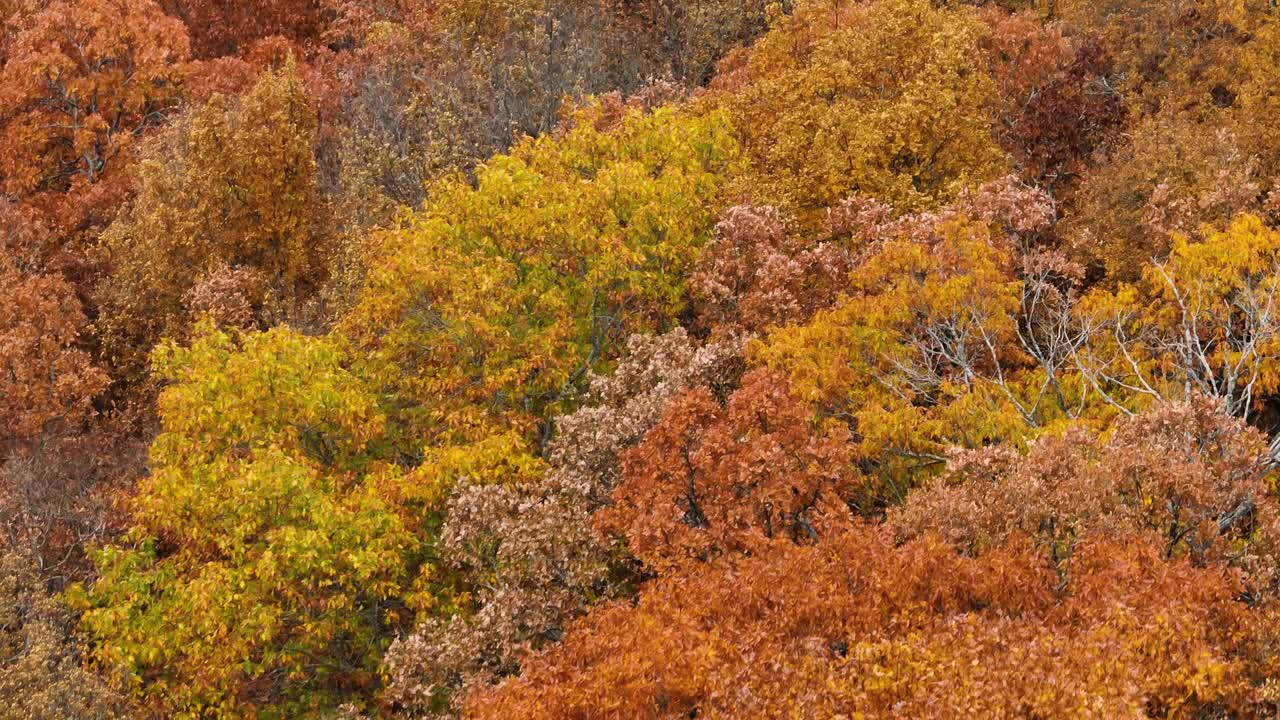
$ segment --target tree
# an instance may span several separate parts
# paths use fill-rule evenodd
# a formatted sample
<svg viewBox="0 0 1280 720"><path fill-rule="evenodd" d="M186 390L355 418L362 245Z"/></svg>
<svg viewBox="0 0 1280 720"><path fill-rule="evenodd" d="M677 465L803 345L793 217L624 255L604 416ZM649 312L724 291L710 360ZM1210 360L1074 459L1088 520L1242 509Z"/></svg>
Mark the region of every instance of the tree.
<svg viewBox="0 0 1280 720"><path fill-rule="evenodd" d="M952 443L970 447L1022 437L1070 407L1054 373L1066 360L1059 351L1043 352L1032 346L1037 335L1024 321L1034 307L1031 284L1023 282L1018 246L1029 242L1053 215L1041 196L1010 181L991 185L943 210L891 219L888 206L856 197L830 212L827 231L860 252L861 261L850 274L839 301L806 324L774 328L749 351L754 360L789 377L795 396L827 416L846 421L857 437L857 460L876 464L882 488L874 489L868 501L900 500L911 477L942 462L941 450Z"/></svg>
<svg viewBox="0 0 1280 720"><path fill-rule="evenodd" d="M225 304L238 305L254 326L264 327L284 319L303 325L317 314L306 310L308 298L326 277L329 242L326 203L317 186L315 150L316 117L293 64L265 73L237 104L218 97L175 122L145 146L138 172L139 194L102 236L100 252L111 271L98 290L102 310L97 325L108 356L120 377L135 382L142 380L147 354L162 337L183 337L193 319L190 311ZM219 292L238 297L212 298Z"/></svg>
<svg viewBox="0 0 1280 720"><path fill-rule="evenodd" d="M466 483L449 502L439 545L442 561L459 589L456 614L428 618L387 651L388 698L407 715L459 712L467 688L483 688L517 671L531 652L561 639L566 625L596 602L633 593L638 577L636 564L608 543L599 542L592 530L592 515L607 503L620 480L621 454L641 441L676 396L689 388L705 388L722 398L740 375L741 354L737 344L698 346L682 328L660 336L635 335L628 339L628 351L611 375L593 377L585 406L556 420L557 433L547 450L547 475L522 485Z"/></svg>
<svg viewBox="0 0 1280 720"><path fill-rule="evenodd" d="M994 87L980 45L987 31L971 8L939 8L922 0L886 0L870 3L811 1L797 3L791 15L777 18L776 24L733 69L716 80L712 102L726 107L757 172L744 186L756 201L807 215L854 193L870 196L906 211L953 200L962 188L998 176L1006 162L994 139Z"/></svg>
<svg viewBox="0 0 1280 720"><path fill-rule="evenodd" d="M1174 234L1197 234L1206 224L1222 230L1239 212L1261 213L1272 184L1255 156L1249 155L1239 134L1226 124L1201 122L1189 115L1155 115L1135 122L1130 141L1113 148L1107 160L1085 176L1074 201L1075 207L1065 233L1072 241L1075 256L1105 272L1108 280L1116 283L1136 281L1144 264L1166 259Z"/></svg>
<svg viewBox="0 0 1280 720"><path fill-rule="evenodd" d="M929 717L1103 716L1149 718L1224 711L1239 717L1264 717L1271 709L1266 690L1253 681L1269 672L1274 655L1249 637L1275 624L1274 610L1252 610L1234 598L1235 582L1223 570L1164 558L1150 537L1082 540L1072 561L1067 589L1028 542L1011 541L968 559L933 537L896 547L881 529L859 528L812 547L783 545L737 564L660 579L646 588L638 602L604 605L569 630L564 643L531 659L521 677L468 699L467 715L474 718L527 717L783 717L794 714L828 717L853 708L870 718Z"/></svg>
<svg viewBox="0 0 1280 720"><path fill-rule="evenodd" d="M47 592L29 558L11 548L0 549L0 720L25 720L32 717L71 717L110 720L129 717L129 707L119 690L83 667L71 631L73 623L71 613Z"/></svg>
<svg viewBox="0 0 1280 720"><path fill-rule="evenodd" d="M957 454L954 474L912 497L885 525L853 524L810 545L784 543L660 577L642 589L638 601L603 604L569 628L564 641L526 661L522 675L467 699L468 717L735 717L834 716L853 707L868 717L948 717L1203 716L1264 717L1275 709L1265 682L1278 657L1268 636L1277 621L1273 551L1276 523L1259 434L1202 403L1161 408L1123 425L1111 441L1076 435L1038 447L1025 459L1003 448Z"/></svg>
<svg viewBox="0 0 1280 720"><path fill-rule="evenodd" d="M339 3L342 32L353 46L344 76L347 121L343 130L342 162L354 213L371 213L369 206L400 205L416 208L424 198L427 184L450 172L469 171L495 153L506 152L525 135L535 137L553 130L567 112L590 96L616 92L628 97L643 93L653 84L693 85L706 80L718 58L731 47L748 41L764 28L765 0L741 2L718 0L664 0L618 3L605 0L538 0L532 3L503 0L452 0L424 5L397 3Z"/></svg>
<svg viewBox="0 0 1280 720"><path fill-rule="evenodd" d="M376 685L378 661L393 628L408 617L404 601L416 572L419 543L417 517L401 504L400 474L378 462L375 449L385 424L372 389L344 369L344 357L327 342L281 329L234 338L205 324L188 350L169 343L156 352L157 371L169 384L158 400L162 431L151 447L150 470L131 502L131 525L125 537L95 554L100 577L80 599L86 610L81 626L92 636L94 657L105 668L126 671L140 702L165 715L311 717L333 709L344 700L369 696Z"/></svg>
<svg viewBox="0 0 1280 720"><path fill-rule="evenodd" d="M1062 21L1046 22L1027 10L1011 14L990 8L981 15L991 28L983 44L989 53L997 88L1000 145L1012 156L1021 176L1060 197L1069 197L1080 175L1090 166L1091 154L1115 141L1113 137L1126 119L1123 97L1114 86L1116 79L1104 46L1094 38L1073 35Z"/></svg>
<svg viewBox="0 0 1280 720"><path fill-rule="evenodd" d="M1144 413L1118 421L1110 438L1095 437L1077 426L1060 437L1041 438L1024 458L1010 448L998 447L952 452L945 473L913 493L906 506L890 511L888 521L901 539L938 533L962 551L977 554L1014 536L1030 536L1060 567L1068 561L1081 537L1102 534L1117 538L1148 532L1165 558L1189 557L1197 566L1216 565L1237 569L1252 603L1280 589L1280 576L1271 550L1280 539L1280 520L1269 488L1271 465L1265 437L1239 419L1226 415L1210 398L1198 397L1186 402L1157 404Z"/></svg>
<svg viewBox="0 0 1280 720"><path fill-rule="evenodd" d="M771 326L807 321L817 311L833 304L854 262L854 254L850 248L828 235L816 241L801 234L776 208L740 205L727 209L716 226L715 234L704 248L691 280L691 286L702 324L718 335L760 332Z"/></svg>
<svg viewBox="0 0 1280 720"><path fill-rule="evenodd" d="M479 168L474 186L459 177L439 183L428 206L382 238L363 298L340 326L367 360L370 374L399 396L402 420L430 445L463 444L509 430L544 444L551 432L550 417L576 406L588 372L603 368L630 333L668 327L684 309L687 276L712 224L713 209L739 156L719 114L696 118L667 108L648 115L635 110L612 132L595 128L599 108L586 108L561 136L530 140Z"/></svg>
<svg viewBox="0 0 1280 720"><path fill-rule="evenodd" d="M1200 3L1189 0L1177 0L1156 5L1135 0L1101 3L1086 0L1066 0L1054 3L1055 14L1080 36L1098 38L1114 60L1117 89L1129 98L1130 110L1141 116L1165 111L1184 110L1203 117L1232 102L1238 90L1232 89L1248 77L1235 71L1243 47L1262 37L1258 32L1275 21L1270 7L1260 0Z"/></svg>
<svg viewBox="0 0 1280 720"><path fill-rule="evenodd" d="M254 0L250 2L223 2L219 0L159 0L165 12L183 22L190 32L193 55L201 60L241 54L247 51L256 41L273 36L282 36L304 45L318 45L326 30L331 13L326 0Z"/></svg>
<svg viewBox="0 0 1280 720"><path fill-rule="evenodd" d="M107 375L96 366L79 344L87 323L72 286L58 274L28 274L21 271L8 256L0 252L0 296L6 299L0 309L0 429L0 460L18 443L34 439L47 431L75 431L95 412L91 402L107 385Z"/></svg>
<svg viewBox="0 0 1280 720"><path fill-rule="evenodd" d="M1194 393L1213 397L1230 414L1248 419L1276 391L1280 378L1275 360L1280 349L1280 330L1276 306L1280 277L1280 233L1265 227L1257 217L1246 215L1237 218L1226 231L1208 231L1202 242L1194 242L1184 236L1174 236L1169 259L1144 266L1141 281L1109 291L1102 288L1084 298L1077 313L1085 342L1077 353L1080 370L1092 385L1118 406L1130 407L1133 400L1185 399Z"/></svg>
<svg viewBox="0 0 1280 720"><path fill-rule="evenodd" d="M1169 249L1169 231L1192 233L1208 222L1221 229L1238 212L1259 212L1262 196L1272 190L1280 167L1275 161L1278 138L1265 119L1275 114L1274 99L1280 83L1274 49L1277 21L1272 8L1263 2L1217 3L1172 2L1155 5L1127 1L1102 4L1075 1L1058 4L1061 19L1080 34L1100 39L1114 65L1114 90L1123 96L1130 115L1125 140L1112 147L1082 183L1077 222L1071 231L1084 259L1104 266L1108 274L1123 282L1136 279L1135 268L1153 259L1162 260Z"/></svg>
<svg viewBox="0 0 1280 720"><path fill-rule="evenodd" d="M613 504L595 515L597 532L624 537L629 551L655 572L663 573L691 562L710 560L725 554L747 553L772 540L812 543L851 520L846 500L852 498L854 482L847 435L842 428L811 430L812 418L791 398L785 377L765 371L750 372L723 408L706 389L694 389L674 400L659 423L646 434L644 442L623 457L622 480L613 493Z"/></svg>
<svg viewBox="0 0 1280 720"><path fill-rule="evenodd" d="M106 223L120 201L131 151L141 134L162 122L178 101L189 42L182 24L164 15L153 0L58 0L21 19L0 75L0 148L0 180L6 195L45 206L55 228L65 235Z"/></svg>
<svg viewBox="0 0 1280 720"><path fill-rule="evenodd" d="M0 202L0 295L7 299L0 313L0 449L0 547L23 551L35 565L39 578L56 587L83 574L86 566L83 549L86 542L101 537L110 524L104 477L127 473L128 457L137 445L124 438L104 439L104 419L97 406L110 379L92 358L90 329L74 285L61 272L77 264L33 208Z"/></svg>

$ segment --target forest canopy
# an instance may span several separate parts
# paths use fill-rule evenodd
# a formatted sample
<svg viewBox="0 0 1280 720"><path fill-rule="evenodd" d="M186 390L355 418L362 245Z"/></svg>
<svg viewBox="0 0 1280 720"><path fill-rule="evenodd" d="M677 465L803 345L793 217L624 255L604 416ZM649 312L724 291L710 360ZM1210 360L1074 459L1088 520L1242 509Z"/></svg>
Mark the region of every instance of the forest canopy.
<svg viewBox="0 0 1280 720"><path fill-rule="evenodd" d="M1093 0L384 0L0 0L0 596L0 718L420 720L534 718L1115 718L1255 720L1280 716L1280 18L1273 2Z"/></svg>

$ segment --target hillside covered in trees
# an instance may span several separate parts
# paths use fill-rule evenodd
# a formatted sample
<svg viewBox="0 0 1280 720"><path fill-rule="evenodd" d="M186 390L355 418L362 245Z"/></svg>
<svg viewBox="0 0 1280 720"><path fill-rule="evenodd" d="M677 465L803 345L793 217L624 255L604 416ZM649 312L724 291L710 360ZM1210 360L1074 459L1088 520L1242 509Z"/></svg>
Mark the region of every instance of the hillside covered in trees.
<svg viewBox="0 0 1280 720"><path fill-rule="evenodd" d="M0 0L0 720L197 718L286 720L924 718L1263 720L1280 714L1280 9L1268 0Z"/></svg>

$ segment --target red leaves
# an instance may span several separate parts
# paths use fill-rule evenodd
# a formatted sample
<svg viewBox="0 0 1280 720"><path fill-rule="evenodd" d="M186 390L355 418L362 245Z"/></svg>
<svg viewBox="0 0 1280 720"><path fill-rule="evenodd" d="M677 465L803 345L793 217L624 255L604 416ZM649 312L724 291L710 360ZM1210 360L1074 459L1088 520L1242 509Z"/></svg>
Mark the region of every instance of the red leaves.
<svg viewBox="0 0 1280 720"><path fill-rule="evenodd" d="M301 42L317 43L326 28L325 21L329 3L324 0L241 0L237 2L223 2L219 0L160 0L166 12L186 23L192 35L192 45L196 58L209 58L238 54L249 48L255 41L275 35Z"/></svg>
<svg viewBox="0 0 1280 720"><path fill-rule="evenodd" d="M1018 163L1023 176L1055 191L1068 186L1085 169L1092 153L1101 146L1126 118L1121 95L1106 84L1112 71L1101 45L1069 36L1061 24L1046 24L1030 13L1007 14L989 9L983 15L992 28L987 43L1000 93L1000 142Z"/></svg>

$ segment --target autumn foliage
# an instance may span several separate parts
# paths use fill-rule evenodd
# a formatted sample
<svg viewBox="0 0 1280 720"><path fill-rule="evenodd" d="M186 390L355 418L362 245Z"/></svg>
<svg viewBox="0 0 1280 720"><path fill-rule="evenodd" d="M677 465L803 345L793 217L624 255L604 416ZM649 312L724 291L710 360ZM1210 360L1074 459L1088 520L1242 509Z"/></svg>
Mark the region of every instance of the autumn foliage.
<svg viewBox="0 0 1280 720"><path fill-rule="evenodd" d="M1280 125L1280 17L1270 1L1100 0L957 2L921 0L0 0L0 717L408 720L472 718L1137 718L1251 720L1280 716Z"/></svg>
<svg viewBox="0 0 1280 720"><path fill-rule="evenodd" d="M853 524L811 546L781 541L711 570L669 574L642 589L638 604L605 604L569 631L564 642L527 663L522 677L472 698L471 717L563 717L784 716L793 711L827 717L852 706L871 717L899 717L902 712L933 717L1012 716L1026 711L1042 717L1197 715L1226 707L1233 717L1265 717L1275 701L1261 681L1274 671L1275 649L1264 637L1276 621L1270 560L1275 514L1252 502L1263 496L1260 437L1202 405L1166 407L1126 424L1103 449L1086 440L1046 440L1026 458L994 452L956 456L954 474L914 496L884 524ZM1177 455L1177 466L1155 468L1152 460Z"/></svg>

